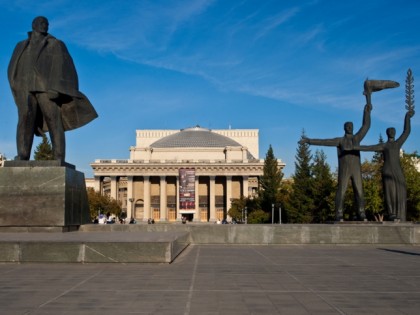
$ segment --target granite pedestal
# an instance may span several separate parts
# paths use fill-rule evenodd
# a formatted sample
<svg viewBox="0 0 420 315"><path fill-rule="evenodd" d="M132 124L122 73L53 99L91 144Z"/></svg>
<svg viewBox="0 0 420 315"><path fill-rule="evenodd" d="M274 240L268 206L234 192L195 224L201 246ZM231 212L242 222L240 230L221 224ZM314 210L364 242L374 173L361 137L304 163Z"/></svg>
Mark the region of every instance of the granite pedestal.
<svg viewBox="0 0 420 315"><path fill-rule="evenodd" d="M19 227L77 227L90 221L89 210L84 174L76 170L74 166L60 161L6 161L4 167L0 168L0 226Z"/></svg>

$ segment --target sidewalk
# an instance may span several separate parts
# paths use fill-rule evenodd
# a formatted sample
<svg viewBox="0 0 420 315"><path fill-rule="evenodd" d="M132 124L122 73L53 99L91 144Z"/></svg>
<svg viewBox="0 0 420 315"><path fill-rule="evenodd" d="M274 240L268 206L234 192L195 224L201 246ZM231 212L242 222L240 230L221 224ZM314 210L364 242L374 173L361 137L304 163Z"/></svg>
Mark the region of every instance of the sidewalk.
<svg viewBox="0 0 420 315"><path fill-rule="evenodd" d="M312 245L277 246L219 245L191 245L171 264L0 264L0 297L1 313L10 315L17 314L96 314L101 315L132 314L332 314L420 314L420 247L406 246L346 246Z"/></svg>

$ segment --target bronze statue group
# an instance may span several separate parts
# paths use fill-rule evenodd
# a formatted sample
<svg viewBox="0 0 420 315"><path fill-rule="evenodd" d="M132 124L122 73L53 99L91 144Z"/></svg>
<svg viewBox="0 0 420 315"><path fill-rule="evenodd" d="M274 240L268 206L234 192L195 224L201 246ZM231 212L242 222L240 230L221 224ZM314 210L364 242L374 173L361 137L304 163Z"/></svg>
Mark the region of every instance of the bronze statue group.
<svg viewBox="0 0 420 315"><path fill-rule="evenodd" d="M360 151L372 151L381 152L383 157L382 177L385 206L385 210L389 221L393 221L397 220L406 221L406 215L407 193L405 179L400 161L400 149L410 134L411 128L410 120L414 115L414 100L411 69L407 73L406 92L407 96L406 105L407 112L404 121L404 128L402 133L397 139L395 127L387 128L386 133L388 138L386 142L373 145L361 145L361 142L367 133L370 127L371 119L370 114L372 109L371 98L371 93L384 89L398 87L398 82L387 80L366 80L364 86L364 93L366 97L367 104L365 105L362 125L357 133L353 134L353 122L346 122L344 125L345 136L328 139L311 139L303 136L300 142L302 144L306 143L310 145L333 146L337 147L338 161L338 184L335 201L336 221L343 221L343 206L345 193L350 180L352 184L357 210L358 219L362 221L366 219L362 182L360 155Z"/></svg>
<svg viewBox="0 0 420 315"><path fill-rule="evenodd" d="M65 131L81 127L97 117L97 113L86 96L79 91L77 75L73 61L63 42L48 34L49 24L47 18L41 16L35 18L32 23L32 31L28 33L28 38L18 43L13 53L8 69L8 77L18 111L18 122L16 139L17 145L17 153L16 160L29 160L34 137L48 131L50 135L54 158L65 163ZM397 139L395 128L388 128L386 132L388 137L387 142L374 145L360 145L370 127L372 106L371 101L371 93L380 90L399 86L398 82L381 80L366 80L365 85L366 104L364 110L362 127L354 135L352 122L345 122L344 127L344 136L330 139L311 139L304 137L300 142L312 145L336 146L338 155L338 186L336 196L336 221L343 221L343 202L349 179L352 182L359 219L366 220L362 185L360 155L360 151L378 151L383 153L384 162L382 174L386 207L390 220L398 219L406 221L406 185L399 158L400 150L410 132L410 120L414 113L414 96L410 94L413 88L411 79L408 88L407 113L405 117L403 133Z"/></svg>

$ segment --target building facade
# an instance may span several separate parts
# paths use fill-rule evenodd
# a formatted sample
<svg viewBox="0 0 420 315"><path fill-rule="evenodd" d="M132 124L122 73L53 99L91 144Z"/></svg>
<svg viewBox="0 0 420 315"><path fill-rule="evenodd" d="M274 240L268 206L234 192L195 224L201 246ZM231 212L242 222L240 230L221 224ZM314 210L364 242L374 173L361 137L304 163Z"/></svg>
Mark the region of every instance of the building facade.
<svg viewBox="0 0 420 315"><path fill-rule="evenodd" d="M243 129L209 130L198 126L180 130L136 130L136 145L130 148L130 158L126 160L96 160L91 164L94 174L94 180L87 186L93 186L95 190L119 200L128 217L132 217L139 221L146 221L150 218L163 222L179 221L183 216L195 222L210 222L225 219L233 199L252 196L257 192L259 177L263 175L264 161L259 159L259 131L255 129ZM285 164L278 160L279 167L284 168Z"/></svg>

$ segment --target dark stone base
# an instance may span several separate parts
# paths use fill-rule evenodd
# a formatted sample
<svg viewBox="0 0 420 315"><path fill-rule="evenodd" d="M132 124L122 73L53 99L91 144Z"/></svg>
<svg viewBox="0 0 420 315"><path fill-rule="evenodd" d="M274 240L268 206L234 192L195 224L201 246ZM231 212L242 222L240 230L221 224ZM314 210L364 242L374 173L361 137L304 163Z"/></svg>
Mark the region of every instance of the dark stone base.
<svg viewBox="0 0 420 315"><path fill-rule="evenodd" d="M84 174L76 170L66 163L63 167L58 161L18 161L17 164L7 163L0 171L0 226L29 227L57 227L79 226L90 222L89 209Z"/></svg>
<svg viewBox="0 0 420 315"><path fill-rule="evenodd" d="M75 170L75 166L72 164L65 162L60 161L62 160L44 160L40 161L30 160L29 161L23 160L11 160L9 161L4 161L4 167L60 167L62 166L70 168Z"/></svg>

